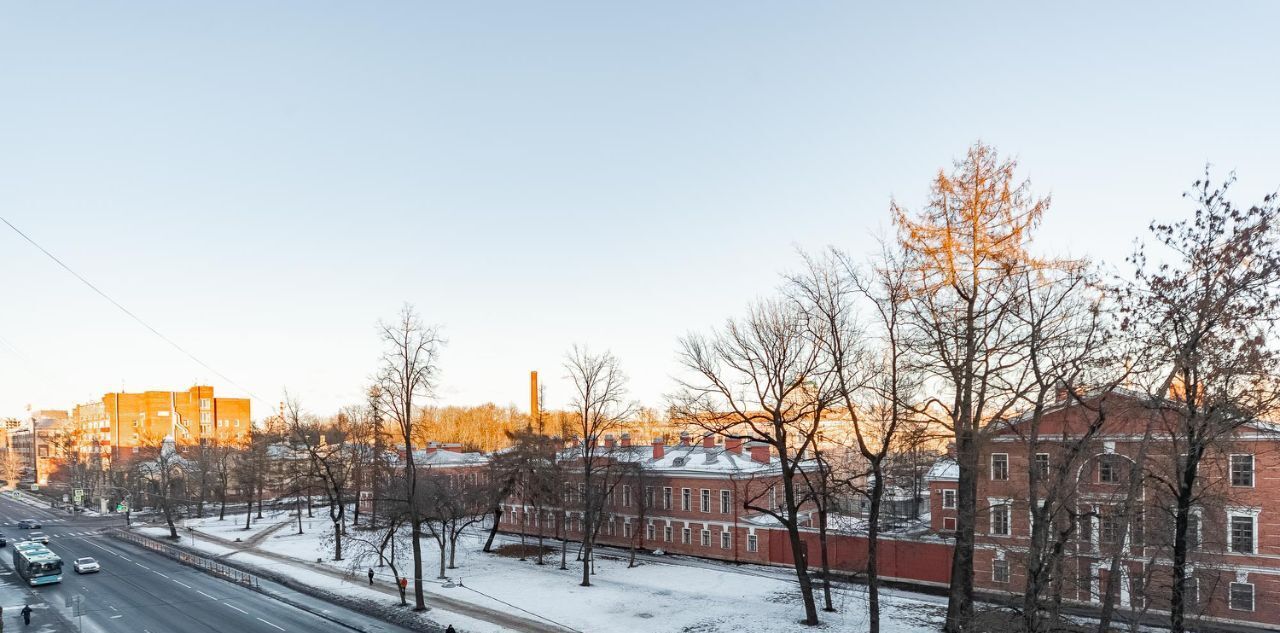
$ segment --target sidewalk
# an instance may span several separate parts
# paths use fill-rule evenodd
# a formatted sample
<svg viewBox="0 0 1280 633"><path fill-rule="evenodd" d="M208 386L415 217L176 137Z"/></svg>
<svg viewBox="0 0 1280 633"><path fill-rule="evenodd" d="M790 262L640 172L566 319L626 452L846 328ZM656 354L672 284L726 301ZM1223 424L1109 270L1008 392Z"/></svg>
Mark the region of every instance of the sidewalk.
<svg viewBox="0 0 1280 633"><path fill-rule="evenodd" d="M252 573L264 573L304 580L318 575L348 586L348 592L352 585L362 590L375 591L391 599L398 605L399 593L397 588L384 580L368 586L357 575L336 570L329 566L261 549L257 546L290 522L285 521L259 532L248 540L239 542L196 529L195 533L203 540L211 542L224 549L234 550L216 554L216 558L242 566ZM495 625L504 630L532 633L580 633L575 630L554 624L520 616L434 593L426 599L433 615L450 613ZM413 600L411 586L408 599Z"/></svg>

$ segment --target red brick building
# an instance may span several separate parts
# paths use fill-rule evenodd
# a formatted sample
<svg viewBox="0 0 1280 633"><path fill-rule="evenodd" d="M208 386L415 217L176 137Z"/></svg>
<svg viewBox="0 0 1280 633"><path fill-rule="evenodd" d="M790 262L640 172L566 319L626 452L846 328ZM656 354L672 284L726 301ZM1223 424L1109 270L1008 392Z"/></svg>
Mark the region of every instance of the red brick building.
<svg viewBox="0 0 1280 633"><path fill-rule="evenodd" d="M771 537L778 524L765 514L744 509L748 505L776 508L780 502L780 465L766 444L730 439L718 444L714 435L693 443L686 433L678 444L669 446L660 437L647 445L634 445L626 433L618 441L607 435L601 453L604 458L640 467L608 484L612 491L606 498L598 543L624 547L634 544L640 548L734 561L768 563L777 558L770 550L788 545ZM559 509L545 508L539 517L534 507L513 496L503 510L503 531L552 536L559 535ZM582 512L573 508L584 492L570 485L565 495L567 515L564 520L568 539L581 538Z"/></svg>
<svg viewBox="0 0 1280 633"><path fill-rule="evenodd" d="M981 449L976 526L975 585L983 591L1022 593L1026 582L1025 559L1033 518L1028 504L1030 468L1056 478L1060 467L1067 482L1064 512L1053 521L1059 531L1067 520L1074 529L1057 579L1065 601L1100 604L1106 590L1113 558L1120 560L1117 603L1122 610L1158 614L1167 611L1171 592L1172 502L1167 485L1180 451L1170 437L1168 419L1146 396L1122 391L1087 399L1085 405L1060 403L1042 417L1037 454L1030 455L1025 419L1014 420ZM1276 625L1280 620L1280 434L1275 426L1263 423L1244 427L1205 456L1201 470L1202 483L1189 532L1187 620ZM930 478L932 530L941 535L954 531L956 468L950 463L936 467ZM1077 453L1070 452L1099 411L1107 413L1100 431ZM1130 474L1141 459L1141 480L1130 486ZM1148 428L1154 429L1144 455L1140 451Z"/></svg>

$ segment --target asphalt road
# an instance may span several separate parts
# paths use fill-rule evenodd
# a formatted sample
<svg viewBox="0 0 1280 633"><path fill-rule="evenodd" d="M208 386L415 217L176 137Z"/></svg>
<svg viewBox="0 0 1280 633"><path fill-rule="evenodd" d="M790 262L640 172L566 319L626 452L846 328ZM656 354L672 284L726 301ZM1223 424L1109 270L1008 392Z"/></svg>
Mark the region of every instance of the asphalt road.
<svg viewBox="0 0 1280 633"><path fill-rule="evenodd" d="M0 529L11 542L22 538L30 531L16 529L18 519L36 518L50 538L49 548L64 560L63 583L27 588L12 570L11 552L6 548L0 551L0 569L7 573L0 585L0 606L4 606L4 619L7 630L58 631L65 629L48 611L56 611L75 627L91 633L136 633L207 632L266 633L352 630L305 610L296 608L255 591L206 574L154 552L132 546L102 534L103 530L121 525L121 518L73 517L62 512L42 509L0 496ZM386 633L408 633L402 629L328 603L315 601L307 606L343 622ZM21 629L21 619L15 619L22 603L14 603L14 589L25 590L36 611L31 629ZM73 560L88 556L98 559L103 571L79 576L72 568ZM75 617L69 603L73 596L81 596L83 617Z"/></svg>

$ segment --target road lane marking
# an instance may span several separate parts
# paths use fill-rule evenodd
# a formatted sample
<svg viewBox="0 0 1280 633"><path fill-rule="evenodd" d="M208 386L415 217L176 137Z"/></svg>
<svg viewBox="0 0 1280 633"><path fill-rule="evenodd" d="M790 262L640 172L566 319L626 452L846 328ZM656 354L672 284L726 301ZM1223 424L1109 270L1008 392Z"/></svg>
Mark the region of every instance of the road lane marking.
<svg viewBox="0 0 1280 633"><path fill-rule="evenodd" d="M286 630L284 628L277 625L266 620L261 618L257 618L258 620L263 622L279 630L284 631Z"/></svg>
<svg viewBox="0 0 1280 633"><path fill-rule="evenodd" d="M133 562L132 559L130 559L122 554L118 554L118 556L124 560L131 562Z"/></svg>
<svg viewBox="0 0 1280 633"><path fill-rule="evenodd" d="M189 589L193 588L193 587L175 579L171 579L172 581Z"/></svg>
<svg viewBox="0 0 1280 633"><path fill-rule="evenodd" d="M197 592L211 599L212 599L216 600L217 598L211 595L199 590L197 590Z"/></svg>
<svg viewBox="0 0 1280 633"><path fill-rule="evenodd" d="M247 615L249 613L248 612L235 606L230 603L226 602L223 602L223 604L240 612Z"/></svg>
<svg viewBox="0 0 1280 633"><path fill-rule="evenodd" d="M153 572L154 573L166 578L169 578L169 576L163 573L156 570L152 570Z"/></svg>
<svg viewBox="0 0 1280 633"><path fill-rule="evenodd" d="M135 562L135 565L149 570L150 568L140 563Z"/></svg>
<svg viewBox="0 0 1280 633"><path fill-rule="evenodd" d="M123 617L123 615L114 615L109 617L111 618L109 619L115 619Z"/></svg>

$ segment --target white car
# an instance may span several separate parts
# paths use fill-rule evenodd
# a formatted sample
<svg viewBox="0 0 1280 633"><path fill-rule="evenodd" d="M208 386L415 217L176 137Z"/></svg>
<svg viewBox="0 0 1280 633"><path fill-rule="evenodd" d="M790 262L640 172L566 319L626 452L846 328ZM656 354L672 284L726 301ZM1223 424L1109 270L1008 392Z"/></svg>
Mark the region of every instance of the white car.
<svg viewBox="0 0 1280 633"><path fill-rule="evenodd" d="M48 535L40 531L34 531L28 534L27 540L39 542L46 545L49 543L49 539Z"/></svg>
<svg viewBox="0 0 1280 633"><path fill-rule="evenodd" d="M82 574L96 572L100 571L100 566L97 560L89 556L83 558L79 558L74 561L73 566L76 572Z"/></svg>

